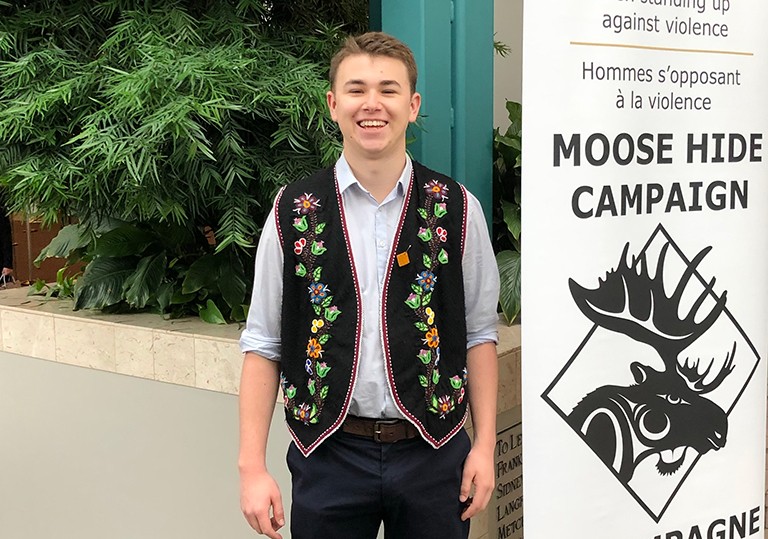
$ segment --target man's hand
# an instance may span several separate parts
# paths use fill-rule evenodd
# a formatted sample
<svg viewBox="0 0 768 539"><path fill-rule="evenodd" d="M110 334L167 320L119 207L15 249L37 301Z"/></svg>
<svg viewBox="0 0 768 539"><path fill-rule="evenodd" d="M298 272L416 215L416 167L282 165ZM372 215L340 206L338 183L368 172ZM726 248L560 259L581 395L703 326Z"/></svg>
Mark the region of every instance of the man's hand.
<svg viewBox="0 0 768 539"><path fill-rule="evenodd" d="M459 499L463 504L470 498L471 490L474 485L474 496L462 514L461 519L468 520L486 508L491 496L494 484L494 471L493 448L487 449L475 444L468 455L464 465Z"/></svg>
<svg viewBox="0 0 768 539"><path fill-rule="evenodd" d="M494 459L494 452L496 440L496 400L498 384L498 366L496 352L494 343L483 343L469 349L467 358L469 407L472 415L472 428L474 435L473 446L465 461L460 492L460 501L464 503L469 499L471 490L474 485L474 498L462 514L462 520L467 520L485 509L490 499L495 480Z"/></svg>
<svg viewBox="0 0 768 539"><path fill-rule="evenodd" d="M240 415L240 449L238 461L241 490L241 509L248 523L258 532L266 535L271 539L282 539L278 531L284 524L284 512L280 490L273 477L268 473L266 465L266 449L270 423L274 410L279 383L279 364L252 352L247 352L244 358L239 397Z"/></svg>
<svg viewBox="0 0 768 539"><path fill-rule="evenodd" d="M251 473L241 472L241 509L246 519L253 529L259 533L267 536L271 539L283 539L278 531L285 523L281 494L278 485L270 474L265 469L263 472Z"/></svg>

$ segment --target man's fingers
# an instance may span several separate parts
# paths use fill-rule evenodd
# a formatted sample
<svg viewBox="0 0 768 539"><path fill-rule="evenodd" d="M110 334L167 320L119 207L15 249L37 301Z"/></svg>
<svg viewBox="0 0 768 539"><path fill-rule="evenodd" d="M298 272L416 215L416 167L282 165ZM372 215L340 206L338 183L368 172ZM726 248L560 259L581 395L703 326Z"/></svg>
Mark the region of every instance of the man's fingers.
<svg viewBox="0 0 768 539"><path fill-rule="evenodd" d="M492 492L492 486L483 486L479 485L476 486L474 498L475 500L475 504L478 508L477 511L482 511L489 503Z"/></svg>
<svg viewBox="0 0 768 539"><path fill-rule="evenodd" d="M284 510L281 497L279 495L272 500L273 504L273 520L277 525L275 528L276 530L281 528L285 523Z"/></svg>
<svg viewBox="0 0 768 539"><path fill-rule="evenodd" d="M473 502L473 497L470 496L465 502L462 502L463 506L461 514L461 520L465 520L470 519L473 513L470 512Z"/></svg>
<svg viewBox="0 0 768 539"><path fill-rule="evenodd" d="M459 500L463 503L469 498L471 492L473 477L473 473L465 467L462 476L462 481L461 483Z"/></svg>
<svg viewBox="0 0 768 539"><path fill-rule="evenodd" d="M257 516L257 527L253 527L256 531L265 535L271 539L282 539L282 537L277 531L280 526L275 526L272 519L269 517L268 513L262 513Z"/></svg>
<svg viewBox="0 0 768 539"><path fill-rule="evenodd" d="M246 520L251 527L261 535L262 531L258 522L258 520L254 514L243 513L246 519Z"/></svg>
<svg viewBox="0 0 768 539"><path fill-rule="evenodd" d="M265 535L271 539L282 539L282 536L277 532L285 522L279 523L276 517L270 517L268 512L248 512L244 511L244 516L249 524L257 533Z"/></svg>
<svg viewBox="0 0 768 539"><path fill-rule="evenodd" d="M492 485L476 484L474 486L475 488L474 495L470 498L469 493L476 477L472 476L467 479L466 474L463 478L460 494L460 502L469 502L462 513L461 520L467 520L473 517L486 508L492 493Z"/></svg>

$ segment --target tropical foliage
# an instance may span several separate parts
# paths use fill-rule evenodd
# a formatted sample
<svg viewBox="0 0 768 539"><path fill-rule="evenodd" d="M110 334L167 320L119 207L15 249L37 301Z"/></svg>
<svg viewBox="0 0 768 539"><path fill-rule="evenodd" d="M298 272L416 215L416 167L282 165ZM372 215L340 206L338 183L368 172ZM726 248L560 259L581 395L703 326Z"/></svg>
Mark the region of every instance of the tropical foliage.
<svg viewBox="0 0 768 539"><path fill-rule="evenodd" d="M494 243L501 281L500 305L507 321L511 323L519 316L521 303L520 275L521 239L521 147L522 109L519 103L507 101L506 106L510 123L504 135L497 128L494 133L493 155L494 199L494 228L495 232Z"/></svg>
<svg viewBox="0 0 768 539"><path fill-rule="evenodd" d="M0 2L0 185L6 191L9 209L44 221L70 223L39 257L58 256L75 268L87 263L84 274L75 283L76 308L151 309L174 316L196 311L209 321L242 320L254 245L278 187L336 159L340 146L337 131L324 112L328 60L342 35L366 29L367 2L356 0L229 0L144 2L135 0L30 0L23 3Z"/></svg>

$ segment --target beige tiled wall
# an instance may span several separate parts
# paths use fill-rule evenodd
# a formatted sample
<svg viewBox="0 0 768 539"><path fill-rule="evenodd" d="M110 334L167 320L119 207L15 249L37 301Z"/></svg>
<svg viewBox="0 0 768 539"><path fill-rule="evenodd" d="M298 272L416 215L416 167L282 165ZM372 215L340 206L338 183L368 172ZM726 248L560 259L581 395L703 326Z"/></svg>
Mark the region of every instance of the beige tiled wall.
<svg viewBox="0 0 768 539"><path fill-rule="evenodd" d="M233 394L237 393L239 381L241 357L237 341L240 330L236 325L216 327L194 319L170 321L153 314L121 315L103 315L87 311L74 312L70 301L45 302L33 297L26 297L26 288L0 292L0 349L9 352L89 368Z"/></svg>
<svg viewBox="0 0 768 539"><path fill-rule="evenodd" d="M9 352L50 360L56 360L54 318L50 315L40 314L32 312L28 313L4 309L0 314L0 333L2 337L2 349Z"/></svg>

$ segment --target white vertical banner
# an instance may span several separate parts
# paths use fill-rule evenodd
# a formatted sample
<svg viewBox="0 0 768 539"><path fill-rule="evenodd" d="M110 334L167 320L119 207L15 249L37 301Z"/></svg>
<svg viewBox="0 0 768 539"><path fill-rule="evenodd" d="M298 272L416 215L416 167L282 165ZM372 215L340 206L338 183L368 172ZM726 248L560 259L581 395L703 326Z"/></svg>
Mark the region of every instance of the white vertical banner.
<svg viewBox="0 0 768 539"><path fill-rule="evenodd" d="M526 539L726 539L763 537L765 481L766 336L768 311L768 3L763 0L527 0L524 9L523 122L523 341L524 531Z"/></svg>

